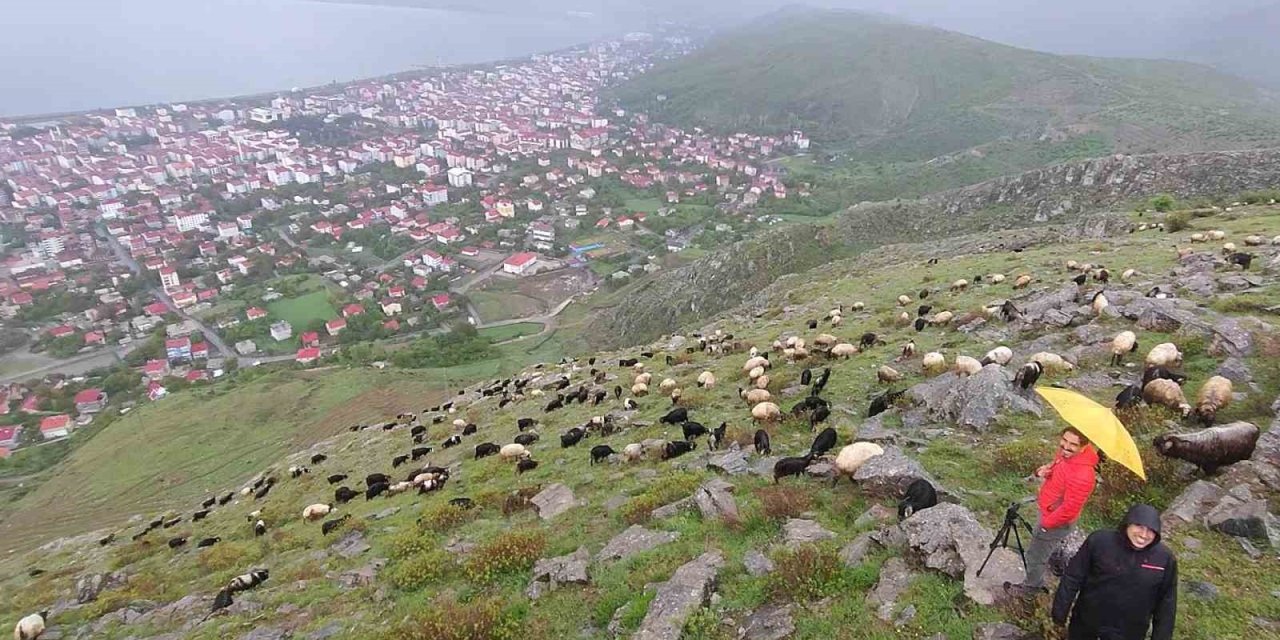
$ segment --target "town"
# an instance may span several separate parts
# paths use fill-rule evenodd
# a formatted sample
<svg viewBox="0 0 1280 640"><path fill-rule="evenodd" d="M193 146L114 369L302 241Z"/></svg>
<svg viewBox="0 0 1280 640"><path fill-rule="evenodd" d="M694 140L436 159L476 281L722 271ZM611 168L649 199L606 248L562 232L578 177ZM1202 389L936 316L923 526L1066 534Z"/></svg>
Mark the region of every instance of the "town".
<svg viewBox="0 0 1280 640"><path fill-rule="evenodd" d="M465 327L510 338L546 327L575 299L692 260L761 226L785 221L775 206L809 196L807 184L789 184L770 160L809 149L803 132L778 137L679 130L604 103L604 90L690 48L687 39L640 34L505 64L431 70L263 99L123 108L37 123L0 122L0 217L5 245L0 272L0 315L4 323L0 378L0 458L19 446L65 438L111 406L125 411L136 402L157 401L177 388L210 383L237 368L263 365L314 366L369 341L405 344ZM401 352L405 365L431 346Z"/></svg>

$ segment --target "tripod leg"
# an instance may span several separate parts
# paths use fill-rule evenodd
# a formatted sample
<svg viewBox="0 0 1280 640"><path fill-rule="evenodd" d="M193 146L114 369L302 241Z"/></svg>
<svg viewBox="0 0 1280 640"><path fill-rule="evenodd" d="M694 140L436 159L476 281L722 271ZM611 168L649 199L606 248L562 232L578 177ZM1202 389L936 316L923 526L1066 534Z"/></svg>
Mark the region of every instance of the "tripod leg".
<svg viewBox="0 0 1280 640"><path fill-rule="evenodd" d="M1014 527L1013 532L1015 537L1016 547L1021 558L1024 568L1024 574L1027 569L1027 564L1024 547L1022 543L1020 534L1016 527Z"/></svg>

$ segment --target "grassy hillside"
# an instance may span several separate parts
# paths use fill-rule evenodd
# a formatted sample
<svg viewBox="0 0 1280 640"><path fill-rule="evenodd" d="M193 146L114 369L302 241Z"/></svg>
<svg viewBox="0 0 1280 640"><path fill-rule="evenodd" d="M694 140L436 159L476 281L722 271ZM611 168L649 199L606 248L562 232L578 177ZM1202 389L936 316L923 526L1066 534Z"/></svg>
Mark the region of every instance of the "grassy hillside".
<svg viewBox="0 0 1280 640"><path fill-rule="evenodd" d="M849 148L858 158L885 161L923 160L1008 139L1059 141L1086 135L1101 136L1115 151L1136 152L1248 147L1280 142L1280 112L1272 99L1244 81L1192 64L1163 61L1067 57L1014 48L943 30L910 25L860 13L795 9L778 13L720 36L692 55L666 63L617 88L614 95L625 105L649 111L659 120L729 131L748 130L783 133L800 128L833 149Z"/></svg>
<svg viewBox="0 0 1280 640"><path fill-rule="evenodd" d="M880 524L860 517L870 506L893 504L850 484L790 478L775 488L766 475L727 475L741 516L735 522L701 518L695 509L660 518L650 510L680 498L717 474L706 467L704 447L675 461L589 464L587 448L680 436L657 421L671 406L659 393L642 399L621 433L561 449L555 436L597 414L622 411L612 396L602 408L576 405L547 414L536 397L500 409L493 397L462 406L457 416L480 426L459 448L435 450L426 460L455 470L444 491L352 502L339 508L354 518L329 538L298 517L304 505L331 500L327 473L406 472L390 462L411 447L407 430L345 432L346 424L420 409L458 388L426 374L341 371L284 374L207 398L194 393L170 399L110 428L74 456L66 471L12 517L27 523L52 513L54 525L22 534L40 541L75 530L118 531L118 541L104 548L84 539L41 553L9 555L0 585L0 620L7 622L72 595L79 575L121 569L130 584L106 589L93 604L56 611L52 620L66 637L123 638L171 634L205 640L287 629L296 637L417 639L426 638L608 637L611 622L625 635L637 628L655 596L651 585L710 548L727 557L716 587L719 598L684 622L686 639L732 639L748 614L765 604L791 605L796 638L890 638L969 637L979 623L1002 619L1037 629L1045 618L1044 600L1023 609L978 606L965 599L961 583L925 569L898 598L895 615L909 604L916 614L899 625L879 621L866 598L894 550L877 550L850 567L840 562L835 550ZM728 314L703 330L723 329L745 345L767 346L781 336L830 332L848 340L874 330L887 342L846 360L793 363L776 354L769 388L787 408L797 400L787 392L806 365L833 368L826 393L841 444L855 440L870 397L883 390L874 370L889 362L905 375L898 389L927 380L917 361L893 362L901 343L914 338L920 350L979 356L996 343L1008 344L1022 359L1039 348L1077 354L1077 375L1043 380L1084 385L1087 394L1109 404L1117 389L1111 382L1136 376L1135 363L1111 368L1105 342L1134 323L1119 317L1099 317L1078 328L1053 329L991 321L975 332L935 327L919 333L896 323L896 295L928 287L934 307L963 313L1009 296L1023 306L1063 286L1067 258L1139 270L1131 285L1113 281L1106 290L1116 298L1173 280L1174 245L1187 246L1192 228L1174 235L1148 232L1065 242L1061 238L1015 231L893 247L821 267L761 291L762 312ZM1033 490L1023 479L1051 453L1059 423L1052 415L1002 414L987 432L976 432L938 421L908 426L899 407L883 423L904 438L904 449L991 530L1008 502ZM1178 553L1182 582L1208 581L1221 592L1214 601L1181 597L1177 637L1198 640L1259 637L1256 620L1280 621L1280 574L1225 536L1193 526L1165 537ZM748 444L754 427L737 393L744 353L720 356L659 348L647 365L657 379L670 376L686 391L681 402L703 424L730 423L729 437ZM1128 418L1146 460L1150 481L1142 485L1110 465L1081 523L1087 528L1108 526L1131 501L1145 499L1163 508L1194 477L1187 465L1161 460L1147 444L1174 416L1160 409L1144 409ZM87 519L67 527L63 500L100 515L192 511L206 491L235 489L267 466L277 473L314 450L331 457L297 481L285 476L264 502L240 501L136 543L127 540L139 526ZM592 554L634 522L679 536L675 541L618 562L592 561L587 585L566 585L534 602L524 594L535 559L569 554L582 545ZM1280 384L1280 333L1257 326L1253 351L1241 359L1257 386L1236 385L1243 396L1220 414L1219 421L1250 420L1266 428ZM1280 281L1262 268L1278 249L1261 246L1249 289L1193 298L1207 322L1222 314L1268 318L1280 300ZM520 476L498 458L472 460L473 444L511 442L518 417L537 416L542 440L530 446L539 468ZM1196 389L1224 360L1201 335L1138 330L1143 347L1171 339L1186 353L1187 389ZM1248 207L1224 216L1194 219L1195 230L1223 229L1231 240L1280 233L1280 207ZM270 582L242 595L230 614L202 620L214 590L254 565L271 567ZM787 552L780 548L784 521L803 514L834 533L834 541ZM554 483L568 485L580 503L552 521L542 521L522 498ZM1036 282L1024 292L986 283L948 294L947 282L993 272L1035 274ZM806 451L813 435L800 420L771 426L775 456ZM840 326L806 330L807 321L854 300L868 305ZM211 549L170 551L163 540L178 535L222 537ZM206 451L238 438L249 440L216 465L188 452L194 443ZM778 565L772 574L752 575L741 564L751 550L764 552ZM194 609L138 618L140 612L189 596L198 597ZM344 557L331 544L357 531L371 549ZM599 365L626 385L633 372L609 360L633 353L600 353ZM261 508L271 532L255 539L244 514ZM713 389L698 389L692 381L705 369L721 380ZM452 427L430 425L427 440L438 447ZM447 506L457 496L474 500L474 510ZM23 570L37 565L47 572L33 579ZM1222 269L1212 276L1223 283L1236 274ZM560 370L549 364L529 375ZM470 372L486 380L494 370Z"/></svg>

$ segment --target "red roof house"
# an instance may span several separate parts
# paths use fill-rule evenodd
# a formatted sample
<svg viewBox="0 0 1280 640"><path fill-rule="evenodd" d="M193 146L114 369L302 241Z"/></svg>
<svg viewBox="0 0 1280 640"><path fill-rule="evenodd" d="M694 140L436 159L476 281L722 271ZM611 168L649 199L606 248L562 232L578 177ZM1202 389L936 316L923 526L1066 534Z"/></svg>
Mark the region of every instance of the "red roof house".
<svg viewBox="0 0 1280 640"><path fill-rule="evenodd" d="M307 347L298 350L296 356L296 362L303 364L308 364L317 360L320 356L320 349L317 347Z"/></svg>
<svg viewBox="0 0 1280 640"><path fill-rule="evenodd" d="M69 415L65 414L57 414L59 415L48 416L42 419L39 426L43 439L50 439L69 436L71 428L71 420Z"/></svg>
<svg viewBox="0 0 1280 640"><path fill-rule="evenodd" d="M319 345L319 336L317 332L313 331L309 331L301 334L300 339L300 344L305 347L314 347Z"/></svg>

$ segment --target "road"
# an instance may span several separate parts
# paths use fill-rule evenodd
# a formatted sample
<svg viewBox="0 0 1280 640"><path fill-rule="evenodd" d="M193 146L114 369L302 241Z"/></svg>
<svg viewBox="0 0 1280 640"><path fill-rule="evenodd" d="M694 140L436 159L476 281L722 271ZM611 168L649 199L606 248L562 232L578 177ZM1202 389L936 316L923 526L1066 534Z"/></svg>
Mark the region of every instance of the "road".
<svg viewBox="0 0 1280 640"><path fill-rule="evenodd" d="M200 320L181 310L161 288L143 279L143 272L140 266L118 241L115 237L105 232L101 226L98 230L99 235L107 240L119 260L133 271L137 277L147 283L147 289L171 311L183 319L192 322L198 327L205 338L222 357L231 357L236 355L215 331Z"/></svg>

